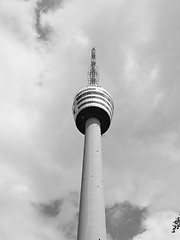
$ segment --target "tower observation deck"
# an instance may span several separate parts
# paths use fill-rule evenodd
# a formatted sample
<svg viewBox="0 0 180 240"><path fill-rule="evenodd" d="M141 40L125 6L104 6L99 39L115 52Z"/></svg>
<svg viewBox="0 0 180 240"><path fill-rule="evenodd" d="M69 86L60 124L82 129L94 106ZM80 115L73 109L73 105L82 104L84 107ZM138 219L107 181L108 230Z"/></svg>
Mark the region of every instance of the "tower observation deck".
<svg viewBox="0 0 180 240"><path fill-rule="evenodd" d="M73 104L73 115L77 127L80 132L85 135L83 161L82 176L81 191L79 213L78 229L77 240L106 240L106 234L105 211L103 188L102 165L101 142L101 135L107 131L110 125L112 119L114 107L111 95L103 88L99 84L99 79L98 70L96 64L96 52L95 48L92 48L91 55L91 62L88 77L88 86L81 89L75 96Z"/></svg>

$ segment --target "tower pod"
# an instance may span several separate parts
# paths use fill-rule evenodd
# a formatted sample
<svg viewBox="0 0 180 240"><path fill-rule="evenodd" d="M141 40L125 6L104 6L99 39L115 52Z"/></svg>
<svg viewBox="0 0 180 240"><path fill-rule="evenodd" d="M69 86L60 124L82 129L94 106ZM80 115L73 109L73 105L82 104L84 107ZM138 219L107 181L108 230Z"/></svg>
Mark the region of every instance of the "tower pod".
<svg viewBox="0 0 180 240"><path fill-rule="evenodd" d="M100 121L101 125L101 134L104 134L108 129L110 125L113 114L114 107L112 99L109 93L103 88L99 86L92 86L90 85L82 89L76 94L73 105L73 113L76 125L79 131L84 134L85 132L85 123L87 119L92 117L96 118Z"/></svg>

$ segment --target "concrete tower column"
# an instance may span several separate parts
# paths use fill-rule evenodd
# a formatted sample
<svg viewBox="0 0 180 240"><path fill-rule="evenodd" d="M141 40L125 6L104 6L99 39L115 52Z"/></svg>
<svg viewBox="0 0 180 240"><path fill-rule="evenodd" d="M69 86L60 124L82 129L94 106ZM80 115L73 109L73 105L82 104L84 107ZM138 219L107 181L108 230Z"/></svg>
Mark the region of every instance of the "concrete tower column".
<svg viewBox="0 0 180 240"><path fill-rule="evenodd" d="M101 143L101 130L100 121L95 118L90 118L86 120L85 127L85 131L84 152L83 161L82 180L81 187L80 208L79 215L78 236L77 240L106 240L105 207L104 203L103 188L102 166Z"/></svg>

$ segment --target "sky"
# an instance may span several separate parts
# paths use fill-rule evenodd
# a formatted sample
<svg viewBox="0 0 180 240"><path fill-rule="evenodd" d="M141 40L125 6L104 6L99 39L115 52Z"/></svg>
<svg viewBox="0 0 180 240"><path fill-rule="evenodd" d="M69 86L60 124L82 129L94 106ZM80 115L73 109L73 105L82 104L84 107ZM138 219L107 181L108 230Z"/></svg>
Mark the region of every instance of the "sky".
<svg viewBox="0 0 180 240"><path fill-rule="evenodd" d="M75 94L81 88L87 85L87 74L90 61L90 49L96 47L100 78L100 84L110 92L114 101L115 109L111 127L102 138L104 186L106 209L107 240L179 240L180 230L172 234L172 224L180 210L180 193L179 189L180 175L180 80L180 19L179 14L180 0L35 0L0 0L0 192L0 235L2 240L76 240L83 146L84 137L76 128L72 114L72 105Z"/></svg>

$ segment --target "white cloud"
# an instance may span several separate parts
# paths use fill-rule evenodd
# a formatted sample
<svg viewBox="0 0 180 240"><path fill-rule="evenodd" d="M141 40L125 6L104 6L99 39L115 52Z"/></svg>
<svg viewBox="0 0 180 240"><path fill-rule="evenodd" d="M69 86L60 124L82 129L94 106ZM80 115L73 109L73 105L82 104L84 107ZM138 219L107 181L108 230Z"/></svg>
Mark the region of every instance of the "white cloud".
<svg viewBox="0 0 180 240"><path fill-rule="evenodd" d="M35 30L35 14L34 10L36 6L37 0L28 1L18 0L2 0L0 4L0 20L1 18L0 28L5 27L7 31L9 31L22 42L26 42L29 44L35 43L34 39L38 36Z"/></svg>
<svg viewBox="0 0 180 240"><path fill-rule="evenodd" d="M174 213L170 212L158 212L152 216L148 217L145 221L145 223L144 223L147 230L143 233L133 238L133 240L141 240L145 239L149 240L153 239L160 240L166 240L175 239L175 240L179 239L180 235L180 233L177 231L175 234L171 233L172 227L172 222L173 222L175 217Z"/></svg>

